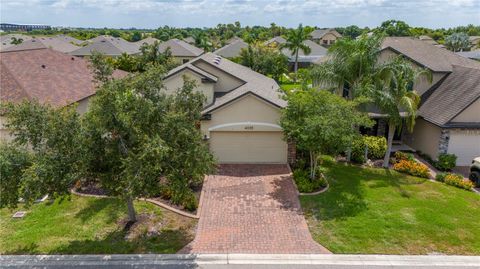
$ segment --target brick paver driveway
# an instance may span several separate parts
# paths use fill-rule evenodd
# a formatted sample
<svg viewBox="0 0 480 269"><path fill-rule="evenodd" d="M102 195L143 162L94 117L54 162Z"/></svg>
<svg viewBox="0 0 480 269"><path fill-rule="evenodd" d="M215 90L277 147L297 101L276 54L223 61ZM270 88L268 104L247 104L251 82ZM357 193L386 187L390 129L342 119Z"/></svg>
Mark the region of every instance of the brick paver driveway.
<svg viewBox="0 0 480 269"><path fill-rule="evenodd" d="M330 253L326 249L313 241L301 210L295 187L286 165L237 165L221 165L216 174L207 177L205 183L199 222L195 239L183 252L200 253L317 253Z"/></svg>

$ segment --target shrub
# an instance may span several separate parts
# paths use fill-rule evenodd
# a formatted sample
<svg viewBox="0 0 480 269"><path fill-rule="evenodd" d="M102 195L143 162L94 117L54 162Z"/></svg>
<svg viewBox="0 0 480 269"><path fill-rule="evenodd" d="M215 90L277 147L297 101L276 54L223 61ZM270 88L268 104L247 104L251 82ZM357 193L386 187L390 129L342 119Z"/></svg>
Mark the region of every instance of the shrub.
<svg viewBox="0 0 480 269"><path fill-rule="evenodd" d="M426 165L410 160L405 160L403 159L394 164L393 168L397 171L419 177L425 178L429 178L430 175L428 167Z"/></svg>
<svg viewBox="0 0 480 269"><path fill-rule="evenodd" d="M359 139L355 140L352 146L352 161L360 163L364 163L366 161L364 157L365 153L365 149L368 145L368 152L367 157L370 159L381 159L385 155L387 147L387 143L385 137L369 136L363 136Z"/></svg>
<svg viewBox="0 0 480 269"><path fill-rule="evenodd" d="M445 171L449 171L456 166L456 163L457 157L455 154L451 154L443 153L438 155L438 161L435 162L435 167L440 170Z"/></svg>
<svg viewBox="0 0 480 269"><path fill-rule="evenodd" d="M473 182L469 181L471 180L465 179L462 175L451 173L447 173L444 177L444 181L442 181L448 185L454 186L459 188L467 190L471 190L474 186Z"/></svg>
<svg viewBox="0 0 480 269"><path fill-rule="evenodd" d="M395 152L394 156L396 160L396 162L403 161L401 160L410 161L415 161L413 155L414 154L402 152L400 151L396 151L398 152Z"/></svg>
<svg viewBox="0 0 480 269"><path fill-rule="evenodd" d="M191 211L195 211L198 207L198 202L195 196L195 195L192 194L188 196L183 200L182 205L186 210Z"/></svg>
<svg viewBox="0 0 480 269"><path fill-rule="evenodd" d="M319 173L319 177L317 179L313 180L310 179L309 174L307 170L300 169L296 169L293 173L293 177L297 186L298 190L302 193L309 193L314 192L318 190L323 187L327 187L327 182L325 178L323 178Z"/></svg>
<svg viewBox="0 0 480 269"><path fill-rule="evenodd" d="M445 182L445 177L449 174L445 173L438 173L435 178L435 180L441 182Z"/></svg>

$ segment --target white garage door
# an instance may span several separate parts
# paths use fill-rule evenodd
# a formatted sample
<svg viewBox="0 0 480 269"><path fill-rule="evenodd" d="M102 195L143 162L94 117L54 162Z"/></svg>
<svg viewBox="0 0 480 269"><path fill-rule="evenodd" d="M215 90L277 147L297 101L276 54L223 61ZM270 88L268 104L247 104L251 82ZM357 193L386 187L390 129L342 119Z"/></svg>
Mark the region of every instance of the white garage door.
<svg viewBox="0 0 480 269"><path fill-rule="evenodd" d="M466 166L470 165L473 158L480 156L480 134L475 133L461 132L455 132L451 133L450 138L448 149L448 153L454 153L457 157L457 166Z"/></svg>
<svg viewBox="0 0 480 269"><path fill-rule="evenodd" d="M210 132L210 149L220 163L287 163L287 143L283 139L283 132L218 132Z"/></svg>

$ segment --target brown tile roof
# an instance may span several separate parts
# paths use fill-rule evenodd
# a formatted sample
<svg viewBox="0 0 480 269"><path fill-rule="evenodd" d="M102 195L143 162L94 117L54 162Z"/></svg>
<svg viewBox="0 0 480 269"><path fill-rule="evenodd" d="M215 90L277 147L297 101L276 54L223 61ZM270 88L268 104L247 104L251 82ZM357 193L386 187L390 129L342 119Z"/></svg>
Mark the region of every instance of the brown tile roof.
<svg viewBox="0 0 480 269"><path fill-rule="evenodd" d="M237 39L214 51L214 53L223 57L228 58L232 58L240 56L241 50L245 48L248 48L248 43L244 42L242 39L238 38Z"/></svg>
<svg viewBox="0 0 480 269"><path fill-rule="evenodd" d="M454 65L452 68L452 73L448 74L444 81L440 84L438 88L431 89L431 94L421 106L419 110L419 115L428 121L440 126L444 126L448 127L450 121L480 97L480 67L474 68L460 66Z"/></svg>
<svg viewBox="0 0 480 269"><path fill-rule="evenodd" d="M410 37L387 37L383 42L382 49L385 49L389 48L404 55L419 64L435 72L452 72L452 65L457 65L470 67L474 67L478 66L478 63L455 54L450 51L428 43L416 38Z"/></svg>
<svg viewBox="0 0 480 269"><path fill-rule="evenodd" d="M29 40L24 41L20 44L9 47L2 50L3 51L15 51L35 49L46 48L50 48L57 51L61 52L66 53L76 50L80 47L64 40L63 38L53 37L36 37L38 38L33 38Z"/></svg>
<svg viewBox="0 0 480 269"><path fill-rule="evenodd" d="M123 39L110 36L102 35L88 40L89 44L76 50L70 52L69 54L77 56L87 56L91 55L94 51L110 56L119 56L123 53L131 54L135 54L139 53L139 44L129 42Z"/></svg>
<svg viewBox="0 0 480 269"><path fill-rule="evenodd" d="M65 106L81 100L95 94L95 87L93 81L93 77L88 67L87 61L81 58L71 56L49 49L36 49L7 52L0 52L0 89L0 101L20 102L24 100L36 100L43 104L50 104L54 106ZM114 76L119 77L125 76L128 73L121 71L115 71Z"/></svg>
<svg viewBox="0 0 480 269"><path fill-rule="evenodd" d="M171 52L174 57L180 57L184 56L189 57L196 57L200 55L204 52L203 50L192 45L182 40L180 40L175 38L166 41L159 44L159 49L162 53L163 52L169 47Z"/></svg>

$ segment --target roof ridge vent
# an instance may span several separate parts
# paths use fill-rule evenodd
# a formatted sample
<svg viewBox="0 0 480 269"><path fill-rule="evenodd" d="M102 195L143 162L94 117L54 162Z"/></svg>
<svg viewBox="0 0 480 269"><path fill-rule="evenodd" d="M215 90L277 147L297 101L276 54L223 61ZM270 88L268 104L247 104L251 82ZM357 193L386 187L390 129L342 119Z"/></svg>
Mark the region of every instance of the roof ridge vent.
<svg viewBox="0 0 480 269"><path fill-rule="evenodd" d="M222 57L220 56L216 56L213 61L213 63L217 65L220 64Z"/></svg>

